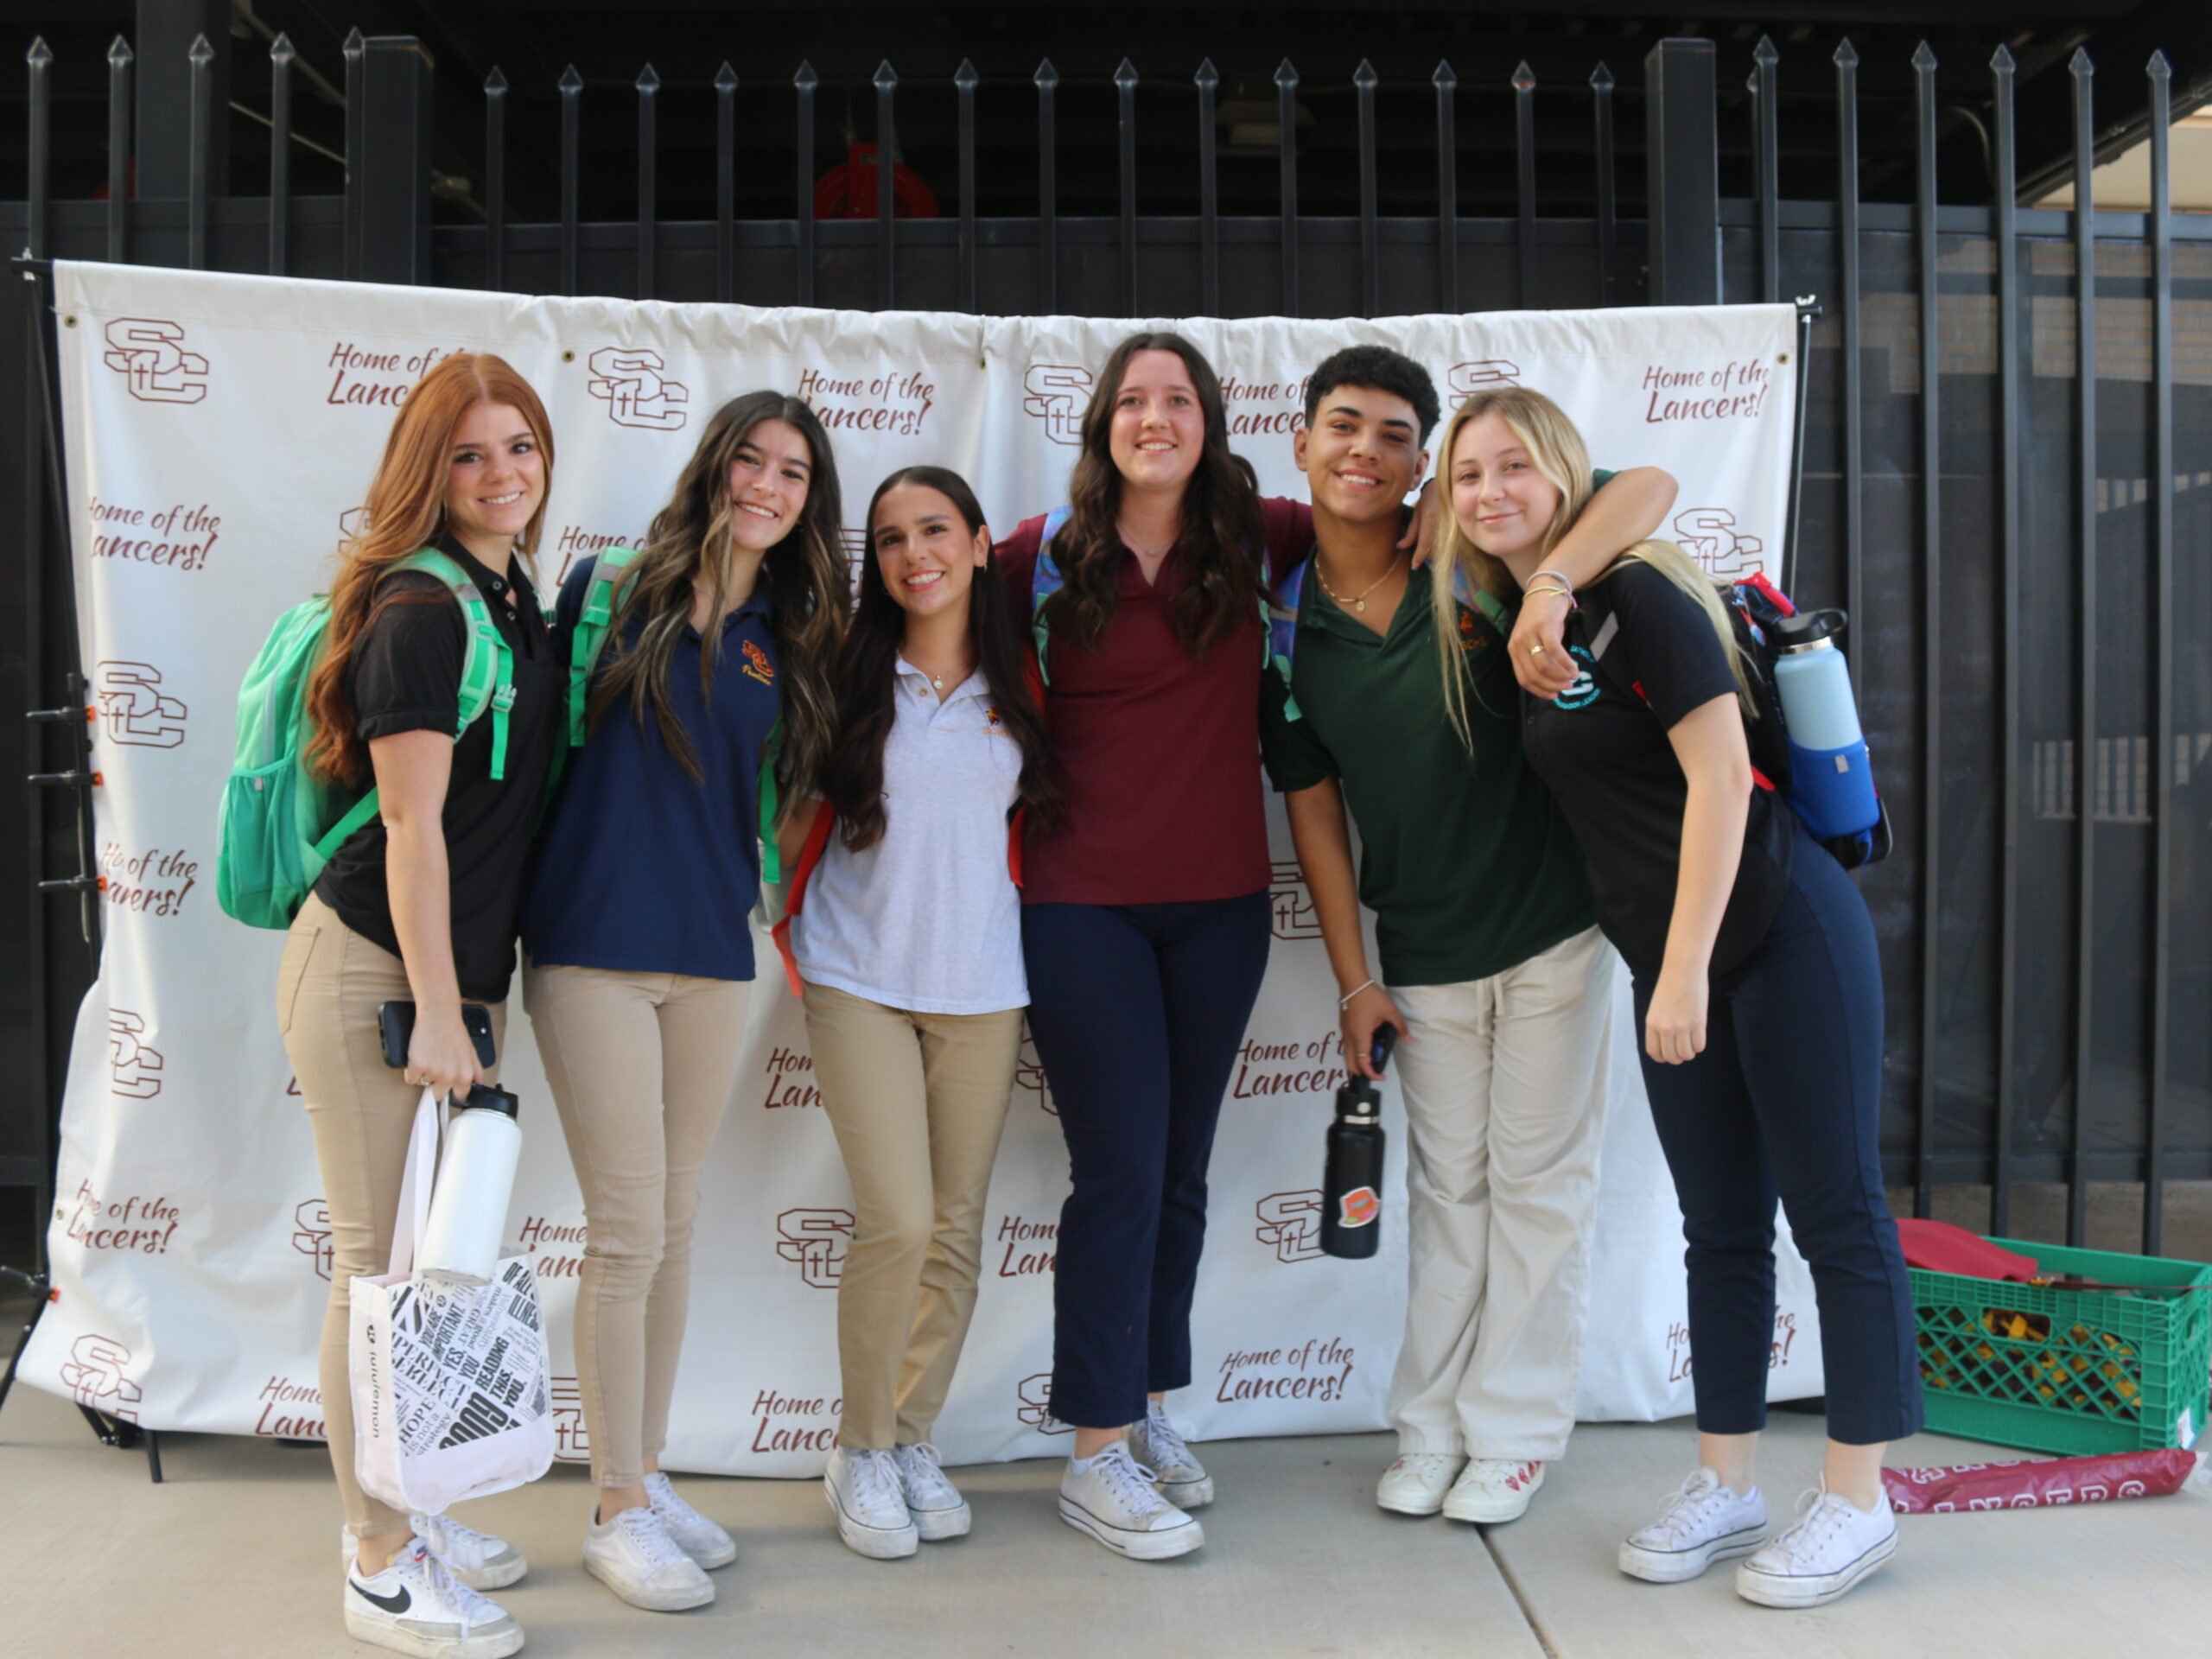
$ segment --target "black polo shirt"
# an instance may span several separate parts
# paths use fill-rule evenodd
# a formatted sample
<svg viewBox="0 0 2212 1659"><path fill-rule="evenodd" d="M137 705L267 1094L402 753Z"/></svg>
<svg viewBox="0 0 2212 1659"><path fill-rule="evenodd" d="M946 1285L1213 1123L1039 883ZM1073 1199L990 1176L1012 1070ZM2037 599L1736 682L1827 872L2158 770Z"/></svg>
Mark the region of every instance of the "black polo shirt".
<svg viewBox="0 0 2212 1659"><path fill-rule="evenodd" d="M1624 559L1602 581L1601 594L1618 626L1597 669L1582 612L1569 619L1568 645L1584 672L1554 702L1522 695L1522 738L1529 760L1559 803L1583 851L1601 926L1640 981L1656 979L1675 902L1687 783L1667 734L1688 713L1738 688L1725 650L1705 611L1661 574L1640 561ZM1710 973L1716 977L1738 963L1764 938L1788 883L1795 817L1769 789L1753 786L1742 857L1712 957Z"/></svg>
<svg viewBox="0 0 2212 1659"><path fill-rule="evenodd" d="M521 559L513 561L512 581L490 570L449 537L436 545L473 578L511 652L514 691L503 779L490 779L494 719L487 709L456 741L442 817L450 881L450 920L455 972L463 999L493 1003L505 997L513 965L526 850L536 824L566 702L566 677ZM426 573L401 570L380 581L375 601L413 594L372 613L347 668L346 689L363 742L421 729L451 733L456 726L467 624L445 584ZM398 955L386 880L387 835L381 818L372 818L337 849L314 889L353 931ZM359 793L335 804L341 811Z"/></svg>

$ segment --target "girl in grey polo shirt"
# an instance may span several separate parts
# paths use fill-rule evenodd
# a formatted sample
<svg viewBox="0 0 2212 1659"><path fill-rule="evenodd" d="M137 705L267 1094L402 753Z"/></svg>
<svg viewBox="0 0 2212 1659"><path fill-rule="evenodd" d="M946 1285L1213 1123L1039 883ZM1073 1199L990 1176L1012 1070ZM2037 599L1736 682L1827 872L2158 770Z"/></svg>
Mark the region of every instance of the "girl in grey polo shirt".
<svg viewBox="0 0 2212 1659"><path fill-rule="evenodd" d="M928 1437L954 1371L976 1300L986 1191L1009 1102L1027 997L1016 887L1024 823L1057 814L1028 642L993 562L992 540L972 490L953 472L925 465L894 472L871 499L858 605L840 663L838 730L822 781L825 798L806 833L779 941L804 1006L817 1079L855 1189L855 1228L838 1290L842 1419L825 1483L842 1540L860 1554L886 1560L969 1530L969 1507L943 1474Z"/></svg>

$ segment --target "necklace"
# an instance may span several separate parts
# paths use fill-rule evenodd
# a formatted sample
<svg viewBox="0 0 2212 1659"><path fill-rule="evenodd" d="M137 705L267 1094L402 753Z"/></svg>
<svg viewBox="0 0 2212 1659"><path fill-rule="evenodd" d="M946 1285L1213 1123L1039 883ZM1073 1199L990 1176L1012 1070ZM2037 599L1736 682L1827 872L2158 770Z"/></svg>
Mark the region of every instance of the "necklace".
<svg viewBox="0 0 2212 1659"><path fill-rule="evenodd" d="M1394 554L1390 565L1379 577L1359 594L1348 599L1333 589L1322 573L1319 559L1316 557L1314 567L1316 575L1325 595L1340 607L1351 609L1362 615L1367 611L1366 597L1397 573L1397 562Z"/></svg>

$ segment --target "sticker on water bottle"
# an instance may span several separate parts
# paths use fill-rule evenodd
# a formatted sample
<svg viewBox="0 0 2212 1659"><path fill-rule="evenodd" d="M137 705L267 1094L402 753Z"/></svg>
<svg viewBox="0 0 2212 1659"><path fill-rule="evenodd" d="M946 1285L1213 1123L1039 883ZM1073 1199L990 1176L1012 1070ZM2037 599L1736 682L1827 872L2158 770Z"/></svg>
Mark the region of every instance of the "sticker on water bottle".
<svg viewBox="0 0 2212 1659"><path fill-rule="evenodd" d="M1380 1213L1380 1198L1372 1186L1362 1185L1344 1193L1339 1200L1339 1225L1345 1227L1360 1227L1375 1223Z"/></svg>

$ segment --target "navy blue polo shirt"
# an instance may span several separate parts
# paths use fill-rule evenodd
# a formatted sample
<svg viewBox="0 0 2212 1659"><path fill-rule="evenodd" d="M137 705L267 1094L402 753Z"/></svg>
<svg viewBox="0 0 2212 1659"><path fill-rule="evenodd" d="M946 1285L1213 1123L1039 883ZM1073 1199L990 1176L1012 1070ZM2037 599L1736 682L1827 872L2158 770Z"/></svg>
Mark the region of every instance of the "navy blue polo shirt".
<svg viewBox="0 0 2212 1659"><path fill-rule="evenodd" d="M705 775L696 782L666 747L650 705L641 725L626 697L608 707L582 749L572 753L563 786L539 834L523 910L523 944L534 963L737 980L755 976L748 920L760 888L758 776L763 747L779 713L776 650L765 584L747 600L723 620L711 686L704 683L701 633L688 628L671 664L670 683L677 712ZM564 582L556 613L556 637L565 644L575 625L595 561L586 558ZM623 632L633 642L643 620L633 616Z"/></svg>

